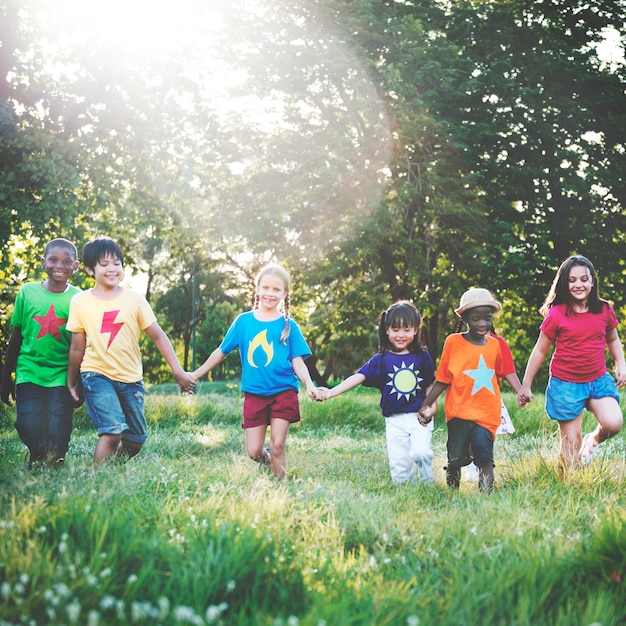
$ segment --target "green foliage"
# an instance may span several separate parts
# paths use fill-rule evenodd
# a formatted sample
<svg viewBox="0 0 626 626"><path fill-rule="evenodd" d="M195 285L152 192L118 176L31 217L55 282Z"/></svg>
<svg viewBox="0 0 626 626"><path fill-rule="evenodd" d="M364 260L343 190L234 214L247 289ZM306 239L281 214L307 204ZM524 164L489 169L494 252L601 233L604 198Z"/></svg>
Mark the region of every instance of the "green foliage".
<svg viewBox="0 0 626 626"><path fill-rule="evenodd" d="M603 62L597 47L611 27L623 45L624 1L534 3L518 0L475 2L294 1L206 3L194 5L192 22L186 23L188 6L168 17L168 32L150 52L114 45L98 31L99 21L79 22L82 12L33 0L8 0L0 5L0 339L6 338L10 308L21 283L39 277L38 262L43 242L51 236L67 236L80 247L95 234L116 237L128 256L126 265L147 279L146 293L186 365L211 353L234 314L247 307L254 273L264 262L278 260L289 267L294 277L293 310L311 344L319 379L341 378L355 370L375 350L374 320L394 299L411 298L424 314L428 347L435 357L455 321L452 311L464 289L475 284L492 289L505 304L501 327L521 368L537 335L537 310L562 259L574 251L590 256L599 271L602 293L624 308L624 62ZM166 373L148 350L148 381L165 381ZM213 380L238 374L237 359L230 359L211 376ZM149 18L167 9L153 6ZM150 32L144 15L140 29ZM186 36L178 40L174 23Z"/></svg>
<svg viewBox="0 0 626 626"><path fill-rule="evenodd" d="M619 626L626 618L623 599L626 568L624 497L624 434L604 443L591 467L561 478L556 469L557 438L542 410L542 397L523 410L512 407L513 394L505 395L518 432L498 438L496 445L496 489L489 498L478 493L475 483L463 482L457 494L445 487L445 429L439 412L434 435L435 485L391 485L385 451L384 426L373 391L358 389L322 404L302 400L303 421L291 428L288 443L289 478L280 484L261 474L246 456L240 424L241 396L233 385L203 383L195 396L167 395L171 388L149 388L146 402L150 439L140 455L126 464L90 465L96 435L80 413L64 468L28 471L22 462L23 448L13 429L14 409L0 411L0 621L5 624L203 624L277 626L281 624L411 625L510 624L549 626ZM593 425L586 415L585 430Z"/></svg>

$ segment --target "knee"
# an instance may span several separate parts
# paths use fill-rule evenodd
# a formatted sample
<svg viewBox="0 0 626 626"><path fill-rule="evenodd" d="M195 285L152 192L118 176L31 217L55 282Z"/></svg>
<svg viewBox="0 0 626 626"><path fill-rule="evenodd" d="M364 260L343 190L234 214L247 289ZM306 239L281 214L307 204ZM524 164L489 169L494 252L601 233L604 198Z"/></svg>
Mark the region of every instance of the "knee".
<svg viewBox="0 0 626 626"><path fill-rule="evenodd" d="M286 448L286 441L281 441L277 442L270 439L270 443L269 448L271 455L277 458L285 454Z"/></svg>
<svg viewBox="0 0 626 626"><path fill-rule="evenodd" d="M416 447L411 450L411 456L413 460L417 463L424 462L430 462L434 459L434 454L432 450L429 446L419 446L421 447Z"/></svg>
<svg viewBox="0 0 626 626"><path fill-rule="evenodd" d="M474 463L479 469L483 470L495 467L495 465L491 459L487 458L474 458Z"/></svg>

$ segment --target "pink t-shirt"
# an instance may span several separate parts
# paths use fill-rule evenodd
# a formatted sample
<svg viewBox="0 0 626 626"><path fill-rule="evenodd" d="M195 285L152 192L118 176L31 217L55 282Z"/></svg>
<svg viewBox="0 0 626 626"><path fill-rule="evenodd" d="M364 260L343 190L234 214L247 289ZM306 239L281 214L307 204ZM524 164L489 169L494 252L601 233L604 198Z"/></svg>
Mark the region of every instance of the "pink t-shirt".
<svg viewBox="0 0 626 626"><path fill-rule="evenodd" d="M607 301L603 306L601 312L596 314L589 312L579 313L568 311L565 303L552 306L539 329L551 340L555 342L555 350L550 363L550 374L556 378L569 382L585 383L595 380L606 373L606 336L610 329L617 328L618 322L612 307Z"/></svg>

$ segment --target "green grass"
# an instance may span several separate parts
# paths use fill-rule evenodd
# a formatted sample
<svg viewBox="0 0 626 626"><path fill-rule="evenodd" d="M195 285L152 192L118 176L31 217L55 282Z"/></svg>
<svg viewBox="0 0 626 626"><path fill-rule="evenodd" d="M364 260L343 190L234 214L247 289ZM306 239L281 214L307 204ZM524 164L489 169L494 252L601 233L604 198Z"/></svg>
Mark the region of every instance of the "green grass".
<svg viewBox="0 0 626 626"><path fill-rule="evenodd" d="M517 409L512 396L504 396L518 432L496 441L496 489L489 498L478 493L475 483L463 482L458 494L446 489L444 477L446 431L441 412L434 432L435 485L391 485L386 457L384 431L377 394L362 388L321 404L302 399L303 421L291 428L288 443L288 480L277 484L245 456L240 397L235 385L203 385L195 397L173 395L174 388L151 388L146 404L150 437L141 455L127 463L94 468L91 462L96 436L83 408L79 410L66 467L28 471L23 463L24 449L13 428L14 410L0 409L0 625L208 624L277 626L386 625L618 626L625 623L626 532L625 441L623 433L603 446L591 467L561 479L556 468L558 437L553 424L545 417L540 396L526 409ZM585 416L585 431L593 427L593 416Z"/></svg>

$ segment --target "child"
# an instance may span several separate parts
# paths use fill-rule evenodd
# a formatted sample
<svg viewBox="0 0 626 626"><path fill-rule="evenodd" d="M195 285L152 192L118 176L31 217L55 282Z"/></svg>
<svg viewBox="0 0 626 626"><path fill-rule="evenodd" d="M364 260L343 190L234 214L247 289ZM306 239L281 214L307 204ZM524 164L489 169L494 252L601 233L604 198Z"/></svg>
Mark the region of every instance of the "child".
<svg viewBox="0 0 626 626"><path fill-rule="evenodd" d="M431 421L436 411L435 401L445 389L446 397L444 406L448 428L448 462L446 479L449 486L459 489L461 469L473 460L479 469L479 487L482 492L491 493L494 481L493 462L493 447L497 429L501 422L501 398L497 377L505 377L511 372L505 372L501 349L498 341L489 335L495 313L501 310L501 306L486 289L470 289L462 295L460 305L454 312L469 326L465 333L454 333L447 337L436 373L436 381L425 399L420 412L421 421L425 424Z"/></svg>
<svg viewBox="0 0 626 626"><path fill-rule="evenodd" d="M99 463L113 456L134 457L147 439L144 409L144 394L141 358L138 341L142 329L154 343L170 367L176 381L182 389L192 390L196 381L180 366L170 341L158 324L149 304L142 295L119 286L124 270L124 256L116 242L106 236L89 241L83 249L83 261L87 273L95 279L95 287L79 294L71 303L67 327L72 333L67 384L73 398L77 401L79 392L79 371L88 414L97 430L99 438L94 455L94 463Z"/></svg>
<svg viewBox="0 0 626 626"><path fill-rule="evenodd" d="M257 275L254 306L252 311L240 314L233 322L221 344L193 374L195 379L199 379L223 361L229 353L238 347L242 366L242 376L241 387L244 394L243 421L242 427L245 431L247 452L250 458L260 463L259 467L269 466L274 477L281 479L286 475L286 440L290 423L298 422L300 418L298 395L299 387L298 379L305 384L311 398L316 390L304 361L311 353L297 324L289 315L290 307L289 295L290 275L279 265L267 265ZM269 451L264 446L268 424L271 428ZM280 303L284 303L284 313L279 312Z"/></svg>
<svg viewBox="0 0 626 626"><path fill-rule="evenodd" d="M412 303L399 300L380 315L378 327L379 351L354 374L338 385L330 389L321 388L316 398L323 400L334 397L361 384L378 389L381 393L380 405L385 419L388 456L392 482L398 484L416 480L416 463L422 481L431 483L433 479L432 468L433 452L431 447L433 423L424 425L419 422L417 412L422 405L427 390L434 381L434 364L428 352L420 345L418 335L421 322L420 314Z"/></svg>
<svg viewBox="0 0 626 626"><path fill-rule="evenodd" d="M69 444L73 423L74 402L66 387L68 357L71 335L66 328L70 299L81 290L67 283L78 266L76 246L67 239L57 238L47 243L41 263L47 276L47 280L27 283L18 292L11 320L13 328L8 345L0 385L0 397L5 404L12 406L11 397L16 401L16 430L29 451L28 467L43 463L57 466L63 463ZM14 386L12 378L13 370L16 374Z"/></svg>
<svg viewBox="0 0 626 626"><path fill-rule="evenodd" d="M511 372L504 377L516 393L521 389L521 383L518 377L515 365L511 351L507 343L501 336L497 335L493 326L488 334L498 340L502 353L504 371ZM515 432L515 428L509 414L506 406L502 400L501 405L501 421L496 433L497 435L504 434L511 434ZM472 461L466 468L466 480L478 480L479 476L478 469ZM462 329L463 320L459 320L456 332L460 332Z"/></svg>
<svg viewBox="0 0 626 626"><path fill-rule="evenodd" d="M546 412L550 418L558 421L560 436L560 468L565 468L588 464L594 455L597 445L620 432L623 422L618 387L626 386L626 366L622 346L617 331L618 324L611 304L599 297L597 277L591 262L581 255L568 257L560 266L540 312L544 317L537 342L530 356L517 400L520 407L532 400L531 383L553 343L555 348L550 364L550 375L545 399ZM582 440L582 415L585 408L592 412L599 425ZM615 364L617 385L606 369L605 350L607 345Z"/></svg>

